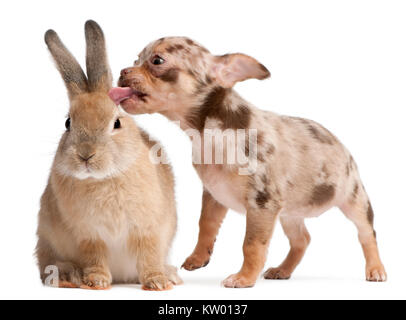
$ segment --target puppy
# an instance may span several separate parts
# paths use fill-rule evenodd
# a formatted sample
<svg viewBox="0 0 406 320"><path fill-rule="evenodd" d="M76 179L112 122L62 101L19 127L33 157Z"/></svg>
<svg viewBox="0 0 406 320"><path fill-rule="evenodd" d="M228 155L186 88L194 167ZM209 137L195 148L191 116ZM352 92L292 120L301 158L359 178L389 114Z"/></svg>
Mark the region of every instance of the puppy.
<svg viewBox="0 0 406 320"><path fill-rule="evenodd" d="M284 116L258 109L242 98L232 88L238 82L250 79L262 80L270 77L270 72L254 58L243 54L213 55L206 49L190 39L181 37L163 38L148 45L140 54L133 67L122 70L118 88L113 88L108 95L130 114L159 113L174 121L178 121L185 132L195 131L200 138L193 149L201 151L205 160L213 158L213 149L223 145L223 139L216 139L212 148L206 148L206 142L214 136L206 134L211 130L225 134L245 132L245 141L234 140L235 154L244 154L248 160L248 171L241 173L242 163L203 162L194 161L194 166L204 185L203 199L198 242L194 251L182 266L187 270L195 270L208 264L219 228L229 208L246 214L246 233L243 247L244 261L239 272L228 277L223 283L224 287L238 288L253 287L265 264L268 246L278 217L292 249L279 267L267 269L265 279L288 279L301 260L310 241L310 236L304 224L305 218L318 216L336 205L356 225L366 260L366 280L371 281L385 281L387 276L379 255L373 223L374 213L352 156L333 134L317 123L306 119ZM256 132L252 136L247 132Z"/></svg>

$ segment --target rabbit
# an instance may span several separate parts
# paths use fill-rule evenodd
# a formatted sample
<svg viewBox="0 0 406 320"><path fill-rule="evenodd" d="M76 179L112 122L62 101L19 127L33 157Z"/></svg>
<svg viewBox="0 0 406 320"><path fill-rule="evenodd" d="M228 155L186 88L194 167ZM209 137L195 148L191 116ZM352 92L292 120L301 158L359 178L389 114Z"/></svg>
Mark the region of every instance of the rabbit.
<svg viewBox="0 0 406 320"><path fill-rule="evenodd" d="M85 25L87 53L86 62L87 76L76 60L63 44L55 31L49 29L45 35L45 41L67 88L70 104L69 115L65 123L66 131L62 136L54 159L48 183L41 199L38 224L36 253L42 282L49 285L49 266L55 266L58 276L52 286L101 290L110 288L113 283L140 283L145 290L167 290L182 282L175 267L167 265L168 254L177 228L177 217L174 193L174 178L170 164L155 164L150 159L150 150L156 144L149 135L137 126L132 118L114 104L107 94L113 81L108 63L103 32L96 22L89 20Z"/></svg>

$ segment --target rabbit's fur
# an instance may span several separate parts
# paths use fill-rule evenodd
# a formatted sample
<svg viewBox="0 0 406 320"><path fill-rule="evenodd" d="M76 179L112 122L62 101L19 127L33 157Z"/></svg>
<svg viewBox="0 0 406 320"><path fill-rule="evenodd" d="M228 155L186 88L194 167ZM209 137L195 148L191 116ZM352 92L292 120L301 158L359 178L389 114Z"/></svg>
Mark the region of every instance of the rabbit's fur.
<svg viewBox="0 0 406 320"><path fill-rule="evenodd" d="M101 289L109 288L112 283L141 283L144 289L163 290L181 282L174 268L167 265L167 257L176 229L177 222L174 195L174 180L170 166L165 164L153 164L149 158L149 151L154 144L145 132L138 128L132 119L117 107L107 95L112 79L107 59L103 32L94 21L88 21L85 26L87 53L86 61L87 77L76 60L64 46L55 32L50 29L45 36L45 40L66 85L70 101L68 130L63 134L55 157L47 187L42 197L39 215L37 255L41 278L44 283L50 275L46 272L47 266L57 266L59 274L59 286Z"/></svg>

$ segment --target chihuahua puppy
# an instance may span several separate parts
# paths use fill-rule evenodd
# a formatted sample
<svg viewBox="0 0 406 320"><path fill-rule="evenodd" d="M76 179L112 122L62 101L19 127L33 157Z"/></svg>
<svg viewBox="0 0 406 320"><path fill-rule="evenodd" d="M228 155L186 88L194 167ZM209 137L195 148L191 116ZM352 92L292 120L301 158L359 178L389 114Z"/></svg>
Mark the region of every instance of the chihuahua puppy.
<svg viewBox="0 0 406 320"><path fill-rule="evenodd" d="M310 241L310 236L304 224L305 218L318 216L336 205L356 225L366 260L366 280L371 281L386 281L387 275L378 253L376 237L373 225L374 214L354 160L349 152L332 133L317 123L306 119L284 116L258 109L246 101L233 90L233 86L238 82L250 79L262 80L270 77L270 71L252 57L240 53L216 56L194 41L183 37L171 37L158 40L148 45L140 54L133 67L122 70L118 88L113 88L108 95L130 114L159 113L174 121L178 121L183 131L194 130L201 138L195 149L201 150L205 159L212 159L212 149L223 143L223 139L216 139L213 148L201 146L214 136L207 135L208 130L215 130L223 134L245 132L246 139L242 142L235 140L230 144L236 148L236 153L244 153L248 160L249 171L241 175L242 163L194 162L194 166L204 185L203 200L198 241L195 249L182 266L187 270L195 270L208 264L220 226L229 208L246 214L246 233L243 247L244 261L239 272L228 277L223 283L224 287L237 288L253 287L266 262L267 249L278 217L290 242L290 252L280 266L268 269L264 275L266 279L289 279L302 258ZM255 132L252 138L247 132Z"/></svg>

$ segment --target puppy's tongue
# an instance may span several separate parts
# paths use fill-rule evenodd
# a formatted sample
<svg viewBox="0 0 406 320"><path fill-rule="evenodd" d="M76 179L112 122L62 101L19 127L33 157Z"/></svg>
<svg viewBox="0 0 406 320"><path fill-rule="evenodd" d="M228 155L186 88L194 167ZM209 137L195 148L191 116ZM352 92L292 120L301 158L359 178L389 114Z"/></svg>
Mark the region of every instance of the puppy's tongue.
<svg viewBox="0 0 406 320"><path fill-rule="evenodd" d="M133 93L133 91L131 88L127 87L117 87L110 89L109 94L108 92L109 97L113 100L116 105L118 105L123 101L131 97Z"/></svg>

